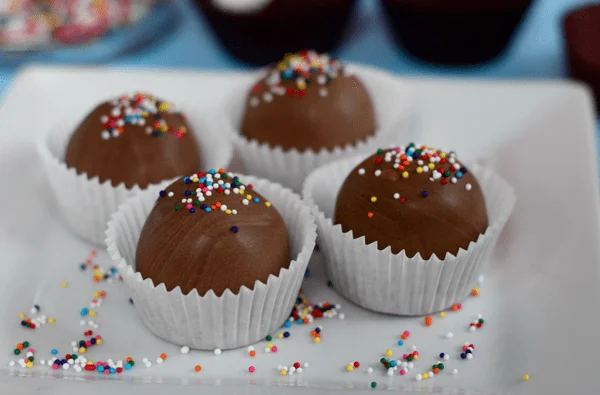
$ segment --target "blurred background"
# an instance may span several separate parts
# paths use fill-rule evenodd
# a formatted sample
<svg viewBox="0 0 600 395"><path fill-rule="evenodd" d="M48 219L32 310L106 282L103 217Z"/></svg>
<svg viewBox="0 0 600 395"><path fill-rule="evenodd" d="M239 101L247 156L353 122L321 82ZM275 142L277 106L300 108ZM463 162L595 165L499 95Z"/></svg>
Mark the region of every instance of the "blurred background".
<svg viewBox="0 0 600 395"><path fill-rule="evenodd" d="M283 47L291 51L305 45L328 51L341 59L376 66L401 75L458 78L515 79L569 78L569 58L563 26L564 15L582 6L600 2L587 0L428 0L202 0L0 0L0 95L4 94L19 67L34 63L103 64L112 66L208 69L248 69L277 59ZM595 21L588 18L576 26L588 24L600 30L600 16ZM595 55L600 58L600 33L598 35ZM587 33L576 27L574 35L587 37ZM588 79L599 76L586 69Z"/></svg>

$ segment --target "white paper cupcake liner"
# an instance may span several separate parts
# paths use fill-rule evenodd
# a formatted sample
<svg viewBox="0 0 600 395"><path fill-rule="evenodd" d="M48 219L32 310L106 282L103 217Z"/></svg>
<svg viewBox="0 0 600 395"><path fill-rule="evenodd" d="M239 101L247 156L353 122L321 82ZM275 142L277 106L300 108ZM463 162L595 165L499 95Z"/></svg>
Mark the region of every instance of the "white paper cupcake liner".
<svg viewBox="0 0 600 395"><path fill-rule="evenodd" d="M86 173L78 174L74 168L68 168L63 160L72 133L77 124L73 122L59 125L38 141L38 150L61 216L68 227L78 236L89 242L100 245L104 245L106 226L112 213L129 197L138 194L142 189L136 185L128 189L123 183L115 187L108 180L100 184L98 177L89 178ZM202 162L204 168L226 168L230 164L233 153L233 147L230 141L222 137L222 131L224 127L223 119L210 117L190 112L187 117L198 143Z"/></svg>
<svg viewBox="0 0 600 395"><path fill-rule="evenodd" d="M300 152L294 149L285 152L281 147L272 147L267 144L248 139L240 134L240 124L246 108L247 93L251 85L246 89L236 89L225 103L225 117L229 122L231 138L246 172L275 181L296 191L301 191L304 180L314 169L333 160L360 152L368 152L380 146L387 146L400 140L409 142L414 136L413 106L410 93L405 83L387 72L362 66L347 65L347 73L356 75L365 86L374 105L377 127L374 135L356 144L337 147L332 150L322 149L317 152L310 150ZM251 83L253 83L260 77L258 73ZM280 133L286 133L285 129Z"/></svg>
<svg viewBox="0 0 600 395"><path fill-rule="evenodd" d="M108 226L106 243L111 256L126 284L130 288L135 307L143 322L155 335L178 345L207 350L237 348L257 342L276 330L288 319L302 282L307 266L315 245L316 227L310 208L292 191L269 181L249 176L239 176L246 183L252 183L255 189L272 202L282 216L290 234L291 262L288 269L281 269L278 276L270 275L266 283L256 281L253 290L243 287L237 295L228 290L218 297L211 291L201 297L196 290L184 295L179 287L169 292L163 284L155 285L151 279L143 279L141 274L135 271L135 257L139 236L144 223L156 200L160 187L154 186L127 201L113 216Z"/></svg>
<svg viewBox="0 0 600 395"><path fill-rule="evenodd" d="M394 255L389 247L379 251L376 241L367 245L364 236L356 239L351 232L342 233L341 225L334 225L332 219L338 192L350 171L363 160L364 156L356 156L328 164L314 171L306 180L303 190L304 199L313 208L318 228L318 242L327 274L338 292L356 304L374 311L402 315L423 315L441 311L461 302L469 295L485 265L488 256L511 213L516 201L515 193L507 182L492 171L477 165L469 167L469 171L475 174L485 196L490 227L475 242L471 242L466 250L460 249L456 256L448 253L444 259L433 256L426 261L419 256L408 258L403 251Z"/></svg>

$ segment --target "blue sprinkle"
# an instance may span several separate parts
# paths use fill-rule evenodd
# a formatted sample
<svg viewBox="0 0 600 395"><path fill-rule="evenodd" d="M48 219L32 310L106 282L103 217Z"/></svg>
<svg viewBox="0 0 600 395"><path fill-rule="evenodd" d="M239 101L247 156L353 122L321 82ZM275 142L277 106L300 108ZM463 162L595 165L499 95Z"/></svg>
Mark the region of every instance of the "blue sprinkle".
<svg viewBox="0 0 600 395"><path fill-rule="evenodd" d="M461 357L462 359L466 359L467 358L467 354L465 353L461 353Z"/></svg>
<svg viewBox="0 0 600 395"><path fill-rule="evenodd" d="M90 341L91 344L94 345L96 344L96 340L95 338L91 338Z"/></svg>
<svg viewBox="0 0 600 395"><path fill-rule="evenodd" d="M391 367L395 367L397 364L396 360L391 360L389 363L389 364Z"/></svg>
<svg viewBox="0 0 600 395"><path fill-rule="evenodd" d="M419 158L419 157L415 152L412 156L413 159L415 160Z"/></svg>
<svg viewBox="0 0 600 395"><path fill-rule="evenodd" d="M310 270L308 269L306 269L304 276L305 277L309 277L310 275Z"/></svg>
<svg viewBox="0 0 600 395"><path fill-rule="evenodd" d="M56 355L58 354L58 350L56 349L52 349L51 352L52 355Z"/></svg>
<svg viewBox="0 0 600 395"><path fill-rule="evenodd" d="M186 190L184 193L185 196L191 196L191 192L190 190Z"/></svg>
<svg viewBox="0 0 600 395"><path fill-rule="evenodd" d="M467 172L467 171L466 167L463 167L459 170L464 174L468 173Z"/></svg>
<svg viewBox="0 0 600 395"><path fill-rule="evenodd" d="M284 327L288 328L291 327L291 323L288 319L284 324Z"/></svg>
<svg viewBox="0 0 600 395"><path fill-rule="evenodd" d="M36 304L35 306L34 304L34 308L38 311L40 310L40 306Z"/></svg>
<svg viewBox="0 0 600 395"><path fill-rule="evenodd" d="M112 374L116 373L116 369L114 368L110 368L110 373Z"/></svg>
<svg viewBox="0 0 600 395"><path fill-rule="evenodd" d="M83 262L80 266L80 268L82 271L86 269L86 266Z"/></svg>
<svg viewBox="0 0 600 395"><path fill-rule="evenodd" d="M216 174L216 170L215 169L211 169L210 168L209 173L212 175Z"/></svg>
<svg viewBox="0 0 600 395"><path fill-rule="evenodd" d="M404 342L401 340L400 340L396 343L400 346L403 346Z"/></svg>
<svg viewBox="0 0 600 395"><path fill-rule="evenodd" d="M458 179L462 178L463 174L463 173L459 171L455 173L456 178Z"/></svg>
<svg viewBox="0 0 600 395"><path fill-rule="evenodd" d="M208 207L207 208L206 206L205 211L208 213L212 211L212 208Z"/></svg>
<svg viewBox="0 0 600 395"><path fill-rule="evenodd" d="M260 201L260 199L256 197L254 197L253 200L255 203L259 203Z"/></svg>
<svg viewBox="0 0 600 395"><path fill-rule="evenodd" d="M422 197L427 197L428 196L428 192L427 191L423 191L422 193Z"/></svg>
<svg viewBox="0 0 600 395"><path fill-rule="evenodd" d="M283 80L291 79L293 75L293 71L289 69L287 69L283 71L281 76Z"/></svg>
<svg viewBox="0 0 600 395"><path fill-rule="evenodd" d="M129 303L133 305L134 303L133 299L131 298L129 298Z"/></svg>
<svg viewBox="0 0 600 395"><path fill-rule="evenodd" d="M467 349L466 353L471 354L472 354L472 351L469 349Z"/></svg>
<svg viewBox="0 0 600 395"><path fill-rule="evenodd" d="M288 338L290 335L291 334L287 331L286 330L283 334L284 338Z"/></svg>
<svg viewBox="0 0 600 395"><path fill-rule="evenodd" d="M87 307L86 309L85 307L81 309L80 314L81 316L85 316L87 315L89 311Z"/></svg>
<svg viewBox="0 0 600 395"><path fill-rule="evenodd" d="M205 210L208 206L205 204L203 204L199 207L203 210Z"/></svg>
<svg viewBox="0 0 600 395"><path fill-rule="evenodd" d="M239 229L237 226L233 226L232 225L231 230L233 233L237 233Z"/></svg>
<svg viewBox="0 0 600 395"><path fill-rule="evenodd" d="M320 333L321 331L321 329L317 327L315 330L316 333Z"/></svg>
<svg viewBox="0 0 600 395"><path fill-rule="evenodd" d="M444 358L445 354L446 353L440 353L439 356L440 358Z"/></svg>
<svg viewBox="0 0 600 395"><path fill-rule="evenodd" d="M193 207L189 209L190 214L191 213L195 213L196 211L197 210Z"/></svg>
<svg viewBox="0 0 600 395"><path fill-rule="evenodd" d="M303 320L300 318L295 321L299 324L303 324Z"/></svg>
<svg viewBox="0 0 600 395"><path fill-rule="evenodd" d="M112 274L117 274L118 270L116 267L112 267L111 266L110 271Z"/></svg>
<svg viewBox="0 0 600 395"><path fill-rule="evenodd" d="M124 366L125 370L129 370L131 369L131 365L128 363Z"/></svg>
<svg viewBox="0 0 600 395"><path fill-rule="evenodd" d="M103 370L105 370L103 366L98 366L97 369L97 371L101 373L105 371Z"/></svg>

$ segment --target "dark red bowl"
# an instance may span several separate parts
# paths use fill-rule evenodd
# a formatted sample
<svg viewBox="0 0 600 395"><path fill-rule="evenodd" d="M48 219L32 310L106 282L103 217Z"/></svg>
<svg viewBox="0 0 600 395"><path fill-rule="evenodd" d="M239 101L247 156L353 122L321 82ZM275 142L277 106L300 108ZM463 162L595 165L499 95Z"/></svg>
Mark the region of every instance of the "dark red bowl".
<svg viewBox="0 0 600 395"><path fill-rule="evenodd" d="M570 74L574 79L581 81L589 85L592 89L594 93L597 111L600 113L600 3L579 8L568 13L563 20L563 28L566 41L566 49L567 61Z"/></svg>
<svg viewBox="0 0 600 395"><path fill-rule="evenodd" d="M198 7L222 44L230 54L242 61L257 66L269 64L281 59L285 53L294 52L306 49L313 49L319 52L329 52L335 49L341 40L349 17L357 0L273 0L265 8L253 13L235 14L215 7L212 0L195 0Z"/></svg>
<svg viewBox="0 0 600 395"><path fill-rule="evenodd" d="M383 0L383 4L393 32L398 43L413 55L428 62L452 65L466 65L482 63L495 58L503 52L533 0Z"/></svg>

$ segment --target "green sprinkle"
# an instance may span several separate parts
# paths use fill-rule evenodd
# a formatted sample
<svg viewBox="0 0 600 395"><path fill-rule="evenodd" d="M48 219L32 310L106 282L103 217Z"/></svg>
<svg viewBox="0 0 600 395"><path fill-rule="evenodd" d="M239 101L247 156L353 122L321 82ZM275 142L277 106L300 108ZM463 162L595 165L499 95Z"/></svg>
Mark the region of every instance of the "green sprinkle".
<svg viewBox="0 0 600 395"><path fill-rule="evenodd" d="M380 361L380 363L385 364L387 362L385 358L381 358Z"/></svg>
<svg viewBox="0 0 600 395"><path fill-rule="evenodd" d="M30 343L28 341L24 341L26 342L23 342L23 347L25 348L29 347Z"/></svg>
<svg viewBox="0 0 600 395"><path fill-rule="evenodd" d="M175 207L174 205L174 211L179 211L180 210L180 206L176 205Z"/></svg>
<svg viewBox="0 0 600 395"><path fill-rule="evenodd" d="M376 388L377 383L373 381L372 383L371 381L371 385L370 383L371 388Z"/></svg>
<svg viewBox="0 0 600 395"><path fill-rule="evenodd" d="M20 354L20 350L16 349L15 348L14 353L15 355L19 355Z"/></svg>
<svg viewBox="0 0 600 395"><path fill-rule="evenodd" d="M377 154L380 155L384 152L383 151L382 149L377 149Z"/></svg>
<svg viewBox="0 0 600 395"><path fill-rule="evenodd" d="M478 322L482 324L484 323L484 320L483 319L479 319Z"/></svg>
<svg viewBox="0 0 600 395"><path fill-rule="evenodd" d="M272 340L272 336L271 335L267 335L266 337L266 341L271 341Z"/></svg>
<svg viewBox="0 0 600 395"><path fill-rule="evenodd" d="M199 206L200 205L200 201L199 200L195 200L193 204L196 206Z"/></svg>
<svg viewBox="0 0 600 395"><path fill-rule="evenodd" d="M31 357L28 357L28 360L32 362L34 361L34 357L33 356L29 356Z"/></svg>
<svg viewBox="0 0 600 395"><path fill-rule="evenodd" d="M442 363L439 363L437 367L438 367L439 370L444 370L444 366L445 367Z"/></svg>

